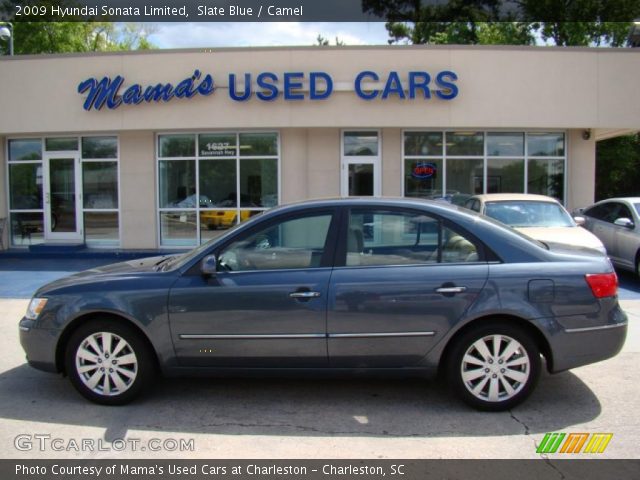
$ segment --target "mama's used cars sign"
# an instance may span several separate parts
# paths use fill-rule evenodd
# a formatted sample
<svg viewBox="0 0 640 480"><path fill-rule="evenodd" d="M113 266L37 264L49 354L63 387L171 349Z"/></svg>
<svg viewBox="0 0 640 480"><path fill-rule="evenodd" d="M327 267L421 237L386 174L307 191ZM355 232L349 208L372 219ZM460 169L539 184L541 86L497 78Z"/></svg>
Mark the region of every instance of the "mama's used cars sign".
<svg viewBox="0 0 640 480"><path fill-rule="evenodd" d="M134 84L126 85L124 76L89 78L78 84L78 93L87 95L82 108L88 111L92 109L100 110L105 104L108 109L117 109L121 104L132 105L155 102L168 102L174 98L187 99L197 96L211 96L217 89L212 74L204 74L199 70L195 70L192 75L175 84L171 83L159 83L150 85ZM301 72L287 72L280 74L265 72L254 75L250 73L239 75L231 72L228 76L228 96L235 101L245 101L255 98L261 101L272 101L282 98L287 101L306 100L324 100L330 97L334 90L334 83L330 74L320 71L307 73ZM382 74L367 70L358 73L353 80L353 90L360 99L369 100L394 98L399 99L430 99L434 96L443 100L450 100L458 96L457 76L454 72L445 70L432 74L426 71L411 71L401 78L397 70Z"/></svg>

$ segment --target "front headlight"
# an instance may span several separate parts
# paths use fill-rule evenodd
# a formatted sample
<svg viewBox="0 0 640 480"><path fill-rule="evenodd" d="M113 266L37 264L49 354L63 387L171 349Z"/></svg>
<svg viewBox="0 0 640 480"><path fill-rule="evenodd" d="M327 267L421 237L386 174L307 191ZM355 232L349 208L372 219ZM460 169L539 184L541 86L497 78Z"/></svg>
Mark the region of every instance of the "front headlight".
<svg viewBox="0 0 640 480"><path fill-rule="evenodd" d="M32 320L36 320L39 315L44 308L47 302L47 298L35 298L34 296L31 300L26 313L25 317Z"/></svg>

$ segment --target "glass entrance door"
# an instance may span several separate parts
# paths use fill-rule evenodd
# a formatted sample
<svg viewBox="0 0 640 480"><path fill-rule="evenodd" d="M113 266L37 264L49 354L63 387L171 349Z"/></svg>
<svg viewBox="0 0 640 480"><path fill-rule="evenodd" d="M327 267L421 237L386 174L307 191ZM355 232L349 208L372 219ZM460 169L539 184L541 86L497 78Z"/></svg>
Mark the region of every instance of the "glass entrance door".
<svg viewBox="0 0 640 480"><path fill-rule="evenodd" d="M380 170L380 136L378 131L344 131L342 137L341 196L381 196Z"/></svg>
<svg viewBox="0 0 640 480"><path fill-rule="evenodd" d="M57 154L49 156L45 159L44 205L45 209L45 240L81 241L83 233L82 228L80 184L80 162L78 154Z"/></svg>

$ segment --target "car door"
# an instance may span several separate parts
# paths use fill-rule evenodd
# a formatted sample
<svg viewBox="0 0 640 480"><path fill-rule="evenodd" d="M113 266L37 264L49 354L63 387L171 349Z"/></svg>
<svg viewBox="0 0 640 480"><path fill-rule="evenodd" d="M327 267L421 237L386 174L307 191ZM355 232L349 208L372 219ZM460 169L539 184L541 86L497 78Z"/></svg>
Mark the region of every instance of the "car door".
<svg viewBox="0 0 640 480"><path fill-rule="evenodd" d="M251 230L237 235L216 250L218 271L208 279L195 268L178 280L169 295L169 317L175 350L179 363L186 366L235 367L304 367L327 366L326 317L327 296L337 224L335 210L325 208L276 218L260 223Z"/></svg>
<svg viewBox="0 0 640 480"><path fill-rule="evenodd" d="M640 242L640 237L638 233L638 225L630 208L626 204L619 202L619 207L615 215L614 221L620 218L627 218L633 222L632 226L628 227L613 224L614 229L615 259L618 264L628 269L635 270L636 255Z"/></svg>
<svg viewBox="0 0 640 480"><path fill-rule="evenodd" d="M482 248L476 240L440 219L426 215L422 211L380 208L350 208L343 219L340 247L330 285L327 323L329 359L331 367L393 367L414 365L421 360L473 303L485 285L489 273Z"/></svg>
<svg viewBox="0 0 640 480"><path fill-rule="evenodd" d="M613 230L613 220L610 220L617 210L616 202L607 202L597 204L587 209L583 213L585 220L584 228L590 231L601 240L606 249L609 256L613 255L615 250Z"/></svg>

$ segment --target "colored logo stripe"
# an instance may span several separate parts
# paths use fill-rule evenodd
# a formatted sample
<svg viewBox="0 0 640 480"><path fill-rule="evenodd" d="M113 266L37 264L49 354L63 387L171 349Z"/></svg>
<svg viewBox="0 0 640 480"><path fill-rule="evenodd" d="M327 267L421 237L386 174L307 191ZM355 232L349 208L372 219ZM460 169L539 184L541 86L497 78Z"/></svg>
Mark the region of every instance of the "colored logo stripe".
<svg viewBox="0 0 640 480"><path fill-rule="evenodd" d="M592 436L583 453L603 453L611 439L613 435L612 433L596 433L592 435Z"/></svg>
<svg viewBox="0 0 640 480"><path fill-rule="evenodd" d="M541 443L535 453L555 453L565 436L565 433L546 433Z"/></svg>
<svg viewBox="0 0 640 480"><path fill-rule="evenodd" d="M611 440L613 433L597 433L591 434L582 432L580 433L546 433L536 451L537 454L560 453L574 454L583 453L587 453L596 454L603 453ZM587 446L583 449L585 442Z"/></svg>

